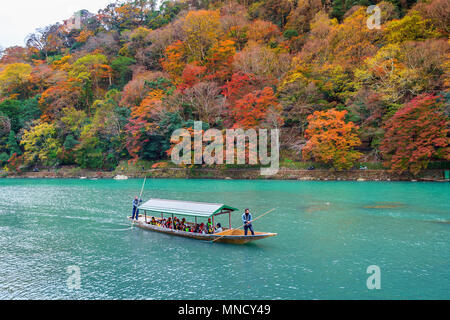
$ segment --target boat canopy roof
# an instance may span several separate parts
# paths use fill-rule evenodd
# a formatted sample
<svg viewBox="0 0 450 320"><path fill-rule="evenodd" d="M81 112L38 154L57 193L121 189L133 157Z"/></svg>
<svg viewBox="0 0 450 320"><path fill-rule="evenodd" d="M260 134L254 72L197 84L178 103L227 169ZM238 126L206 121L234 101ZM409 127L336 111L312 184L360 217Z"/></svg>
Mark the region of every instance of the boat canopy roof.
<svg viewBox="0 0 450 320"><path fill-rule="evenodd" d="M170 214L185 216L192 216L209 218L210 217L225 210L226 211L237 211L238 209L223 204L211 203L199 202L181 201L175 200L155 199L151 199L143 204L138 208L142 210Z"/></svg>

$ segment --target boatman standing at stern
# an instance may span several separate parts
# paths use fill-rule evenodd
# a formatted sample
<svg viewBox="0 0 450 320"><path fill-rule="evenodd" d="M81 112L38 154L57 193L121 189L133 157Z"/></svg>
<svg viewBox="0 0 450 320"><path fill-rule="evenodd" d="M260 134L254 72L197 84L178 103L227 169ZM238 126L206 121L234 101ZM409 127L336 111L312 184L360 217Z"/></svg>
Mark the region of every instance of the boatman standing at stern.
<svg viewBox="0 0 450 320"><path fill-rule="evenodd" d="M138 197L137 195L133 201L133 210L132 219L138 220L139 215L139 211L138 206L139 208L140 203L142 203L142 200L138 199Z"/></svg>
<svg viewBox="0 0 450 320"><path fill-rule="evenodd" d="M249 209L245 209L245 213L242 216L242 218L244 225L245 236L247 236L248 231L250 228L250 230L253 236L254 234L255 236L254 231L252 225L252 216L249 211Z"/></svg>

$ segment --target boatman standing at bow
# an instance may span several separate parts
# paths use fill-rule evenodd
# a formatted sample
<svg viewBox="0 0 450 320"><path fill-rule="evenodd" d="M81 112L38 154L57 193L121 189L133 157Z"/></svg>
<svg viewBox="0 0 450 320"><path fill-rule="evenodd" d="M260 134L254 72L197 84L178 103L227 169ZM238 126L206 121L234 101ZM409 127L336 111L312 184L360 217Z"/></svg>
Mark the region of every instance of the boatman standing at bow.
<svg viewBox="0 0 450 320"><path fill-rule="evenodd" d="M245 236L248 236L247 235L249 228L253 236L254 235L255 235L252 225L252 216L249 211L249 209L245 209L245 213L242 216L242 218L244 225Z"/></svg>
<svg viewBox="0 0 450 320"><path fill-rule="evenodd" d="M132 219L134 219L138 220L139 215L139 211L138 206L139 208L140 203L142 203L142 200L137 198L139 197L137 195L133 201L133 210Z"/></svg>

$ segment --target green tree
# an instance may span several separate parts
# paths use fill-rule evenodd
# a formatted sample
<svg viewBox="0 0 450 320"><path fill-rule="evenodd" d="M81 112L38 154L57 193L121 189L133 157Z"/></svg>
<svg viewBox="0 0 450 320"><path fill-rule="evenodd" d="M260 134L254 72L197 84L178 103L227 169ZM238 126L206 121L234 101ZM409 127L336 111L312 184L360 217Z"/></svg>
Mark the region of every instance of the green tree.
<svg viewBox="0 0 450 320"><path fill-rule="evenodd" d="M131 69L129 67L135 63L137 62L133 59L128 57L122 56L118 56L116 59L112 60L111 65L114 74L115 84L118 88L122 89L132 78L133 74Z"/></svg>
<svg viewBox="0 0 450 320"><path fill-rule="evenodd" d="M431 20L427 19L423 19L417 11L413 11L413 12L407 15L403 18L399 20L393 20L386 25L386 38L389 43L399 43L407 41L425 40L426 39L439 37L439 32L435 30L434 26L432 24Z"/></svg>
<svg viewBox="0 0 450 320"><path fill-rule="evenodd" d="M17 155L21 155L22 153L22 152L19 146L16 135L13 131L10 131L6 145L7 150L9 151L9 156L11 157L15 152Z"/></svg>
<svg viewBox="0 0 450 320"><path fill-rule="evenodd" d="M24 131L20 144L24 146L24 159L27 164L33 164L40 163L47 166L53 166L59 163L58 155L61 150L61 144L57 137L57 131L54 124L43 122L42 123L38 121L35 125L28 130Z"/></svg>

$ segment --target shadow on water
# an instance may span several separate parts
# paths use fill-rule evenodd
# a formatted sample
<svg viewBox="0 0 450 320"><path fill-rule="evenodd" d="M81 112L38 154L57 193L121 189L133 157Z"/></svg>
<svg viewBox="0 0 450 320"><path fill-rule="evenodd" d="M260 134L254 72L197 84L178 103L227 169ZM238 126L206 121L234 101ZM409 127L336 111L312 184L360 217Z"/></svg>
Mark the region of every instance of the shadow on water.
<svg viewBox="0 0 450 320"><path fill-rule="evenodd" d="M230 251L237 252L258 252L276 249L277 247L274 243L267 239L263 239L258 241L252 242L245 244L231 244L214 242L210 241L187 238L172 235L144 230L137 227L133 227L119 231L125 231L130 230L134 231L136 235L142 236L157 243L161 244L161 248L167 246L195 251L201 248L208 250L220 250L224 252Z"/></svg>

